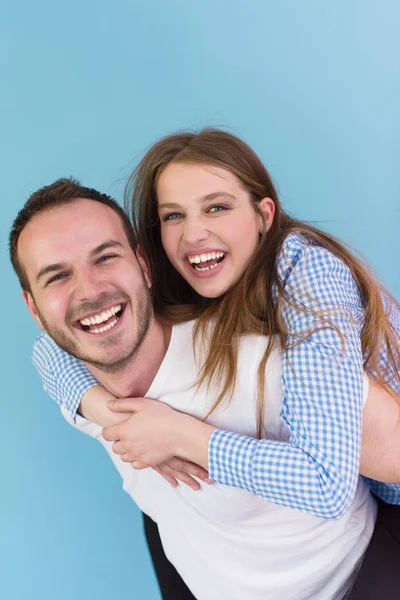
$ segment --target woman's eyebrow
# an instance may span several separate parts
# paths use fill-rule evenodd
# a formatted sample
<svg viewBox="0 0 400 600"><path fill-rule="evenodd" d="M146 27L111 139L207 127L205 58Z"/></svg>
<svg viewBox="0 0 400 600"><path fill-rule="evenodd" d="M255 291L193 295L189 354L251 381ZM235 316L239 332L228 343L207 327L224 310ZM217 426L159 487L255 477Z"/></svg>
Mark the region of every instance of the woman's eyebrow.
<svg viewBox="0 0 400 600"><path fill-rule="evenodd" d="M222 198L224 197L232 200L236 200L235 196L227 192L223 191L216 191L205 195L198 198L196 202L202 203L213 200L217 198ZM158 209L175 209L180 208L180 204L175 202L167 202L165 203L159 203Z"/></svg>

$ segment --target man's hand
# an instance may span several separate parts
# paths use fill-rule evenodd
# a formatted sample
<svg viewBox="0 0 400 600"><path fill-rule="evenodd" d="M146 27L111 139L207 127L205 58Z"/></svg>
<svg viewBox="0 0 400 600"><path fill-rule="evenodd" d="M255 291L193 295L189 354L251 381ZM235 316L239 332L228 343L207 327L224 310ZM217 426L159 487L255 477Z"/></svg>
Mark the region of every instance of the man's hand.
<svg viewBox="0 0 400 600"><path fill-rule="evenodd" d="M178 412L162 402L143 398L117 400L108 405L109 409L116 412L133 412L134 414L122 423L103 429L102 436L109 441L114 441L113 450L120 455L123 462L130 462L134 468L157 467L176 456L208 470L208 442L215 428L183 413Z"/></svg>

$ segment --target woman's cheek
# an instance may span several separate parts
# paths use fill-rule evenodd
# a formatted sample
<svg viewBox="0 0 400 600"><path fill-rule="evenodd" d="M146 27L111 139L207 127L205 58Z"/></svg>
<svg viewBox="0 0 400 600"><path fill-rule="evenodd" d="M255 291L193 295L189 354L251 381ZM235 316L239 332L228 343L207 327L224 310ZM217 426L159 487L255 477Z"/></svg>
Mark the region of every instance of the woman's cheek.
<svg viewBox="0 0 400 600"><path fill-rule="evenodd" d="M176 244L174 244L174 237L171 233L167 228L162 226L161 229L161 239L164 250L166 252L167 256L172 263L174 263L176 259L177 253L177 249L175 248Z"/></svg>

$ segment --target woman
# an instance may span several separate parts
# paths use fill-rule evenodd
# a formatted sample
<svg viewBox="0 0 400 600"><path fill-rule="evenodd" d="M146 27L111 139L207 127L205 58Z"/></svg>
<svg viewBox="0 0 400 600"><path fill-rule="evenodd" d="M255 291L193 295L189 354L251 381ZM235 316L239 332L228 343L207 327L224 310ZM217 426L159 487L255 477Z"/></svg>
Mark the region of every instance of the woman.
<svg viewBox="0 0 400 600"><path fill-rule="evenodd" d="M279 336L283 347L282 380L284 395L282 417L290 434L290 444L259 440L250 445L244 436L218 430L210 438L210 457L217 457L218 468L210 461L210 475L214 480L248 489L271 501L327 518L338 518L351 504L357 480L361 427L363 368L394 393L399 391L398 357L399 353L395 327L397 306L393 303L392 313L388 319L384 310L390 305L364 267L330 236L288 217L280 208L278 198L267 173L259 160L243 142L222 132L206 131L196 136L190 134L166 138L149 151L135 174L133 200L139 241L148 257L153 279L154 300L159 315L177 320L199 319L196 328L197 338L206 335L208 321L213 318L218 324L211 338L210 353L204 361L199 384L214 380L221 373L221 391L210 413L233 387L237 373L236 361L239 338L245 333L263 333L271 340L260 363L257 430L261 438L264 419L263 372L272 351L272 336ZM227 441L234 444L243 464L256 445L260 464L265 466L255 491L253 483L231 475L223 455ZM198 300L186 281L202 296L213 299L198 306L172 307ZM246 237L229 237L228 232L235 231L247 223ZM192 187L201 199L200 205L193 197L186 203L187 190ZM220 227L219 223L236 212L240 218ZM272 470L280 473L280 486L274 478ZM176 190L173 181L186 182L186 184ZM273 451L274 470L267 464ZM129 461L129 453L121 451Z"/></svg>

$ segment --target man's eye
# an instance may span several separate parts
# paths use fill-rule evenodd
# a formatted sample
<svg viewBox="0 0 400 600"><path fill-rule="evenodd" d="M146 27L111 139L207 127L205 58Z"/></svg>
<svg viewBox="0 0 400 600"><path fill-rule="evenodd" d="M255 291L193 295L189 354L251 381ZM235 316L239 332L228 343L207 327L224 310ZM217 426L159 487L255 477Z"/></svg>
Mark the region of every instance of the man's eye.
<svg viewBox="0 0 400 600"><path fill-rule="evenodd" d="M228 207L227 207L223 205L214 205L207 211L210 212L219 212L223 211L228 210Z"/></svg>
<svg viewBox="0 0 400 600"><path fill-rule="evenodd" d="M183 215L180 213L171 213L166 215L161 219L164 221L175 220L181 218L182 218Z"/></svg>
<svg viewBox="0 0 400 600"><path fill-rule="evenodd" d="M66 276L66 274L64 273L59 273L51 278L47 281L47 285L48 285L54 282L59 281L65 278Z"/></svg>
<svg viewBox="0 0 400 600"><path fill-rule="evenodd" d="M115 255L104 255L99 258L97 262L100 263L105 262L113 258L115 258Z"/></svg>

